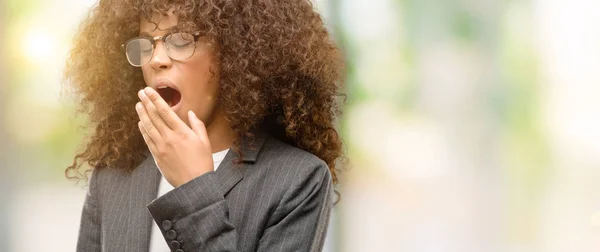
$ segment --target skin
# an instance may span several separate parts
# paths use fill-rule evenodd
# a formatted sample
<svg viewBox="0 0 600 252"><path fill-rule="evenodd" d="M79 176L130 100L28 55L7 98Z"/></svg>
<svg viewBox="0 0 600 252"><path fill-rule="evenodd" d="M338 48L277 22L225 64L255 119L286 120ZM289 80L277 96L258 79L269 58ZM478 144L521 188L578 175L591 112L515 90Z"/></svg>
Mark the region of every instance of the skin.
<svg viewBox="0 0 600 252"><path fill-rule="evenodd" d="M136 105L136 110L140 119L138 125L141 133L152 154L157 165L165 178L172 186L176 187L215 169L211 154L226 149L232 145L234 137L229 124L218 101L219 81L219 68L214 56L214 47L199 39L196 45L196 50L190 58L182 61L176 61L169 58L162 41L158 41L150 62L141 68L147 87L137 93L140 100ZM170 11L166 16L157 14L152 18L158 26L147 20L140 20L140 35L155 37L167 34L170 29L177 26L178 20ZM155 90L160 80L166 80L175 84L182 97L179 105L171 108Z"/></svg>

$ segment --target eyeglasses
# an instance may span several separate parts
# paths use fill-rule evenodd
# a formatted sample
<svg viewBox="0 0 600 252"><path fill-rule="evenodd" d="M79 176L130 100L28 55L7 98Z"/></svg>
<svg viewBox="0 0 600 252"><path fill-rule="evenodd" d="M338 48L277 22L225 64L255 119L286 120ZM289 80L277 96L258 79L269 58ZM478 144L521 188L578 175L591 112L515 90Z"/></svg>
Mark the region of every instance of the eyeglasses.
<svg viewBox="0 0 600 252"><path fill-rule="evenodd" d="M147 37L137 37L129 40L120 46L125 49L125 51L128 62L135 67L140 67L148 63L151 59L155 50L157 40L162 40L167 54L171 59L181 61L189 58L194 54L196 47L196 43L200 37L200 33L198 32L192 34L183 32L173 32L163 36L159 36L151 38Z"/></svg>

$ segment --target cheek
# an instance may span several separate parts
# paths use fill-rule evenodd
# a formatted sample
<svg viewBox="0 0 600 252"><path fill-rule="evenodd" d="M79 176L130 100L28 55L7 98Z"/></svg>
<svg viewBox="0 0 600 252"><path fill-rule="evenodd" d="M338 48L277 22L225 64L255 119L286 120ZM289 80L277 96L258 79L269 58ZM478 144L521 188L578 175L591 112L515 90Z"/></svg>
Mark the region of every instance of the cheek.
<svg viewBox="0 0 600 252"><path fill-rule="evenodd" d="M196 107L206 109L210 111L216 104L219 93L218 69L214 66L212 66L206 62L197 62L199 63L190 74L193 76L186 76L191 81L186 83L191 87L187 90L192 91L188 94L193 97L194 104L196 104L192 106Z"/></svg>
<svg viewBox="0 0 600 252"><path fill-rule="evenodd" d="M145 83L149 83L149 82L152 78L152 73L151 68L150 70L148 66L142 66L140 72L141 70Z"/></svg>
<svg viewBox="0 0 600 252"><path fill-rule="evenodd" d="M195 85L200 85L201 88L209 88L215 84L213 83L218 83L218 79L219 75L218 67L209 60L209 58L199 58L189 62L183 67L183 71L186 79L194 80Z"/></svg>

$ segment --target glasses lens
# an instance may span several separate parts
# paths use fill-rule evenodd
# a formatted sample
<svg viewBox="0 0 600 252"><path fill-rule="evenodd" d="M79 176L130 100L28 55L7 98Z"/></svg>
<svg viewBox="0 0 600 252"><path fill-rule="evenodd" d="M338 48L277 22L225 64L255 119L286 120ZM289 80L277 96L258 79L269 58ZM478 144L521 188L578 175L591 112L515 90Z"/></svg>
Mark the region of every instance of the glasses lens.
<svg viewBox="0 0 600 252"><path fill-rule="evenodd" d="M131 65L136 66L140 66L144 65L149 61L152 56L153 50L153 45L149 39L142 38L138 38L128 42L126 48L126 55L128 60Z"/></svg>
<svg viewBox="0 0 600 252"><path fill-rule="evenodd" d="M195 50L195 40L193 35L188 33L174 33L169 35L165 40L167 47L167 51L170 57L175 60L183 60L191 57Z"/></svg>

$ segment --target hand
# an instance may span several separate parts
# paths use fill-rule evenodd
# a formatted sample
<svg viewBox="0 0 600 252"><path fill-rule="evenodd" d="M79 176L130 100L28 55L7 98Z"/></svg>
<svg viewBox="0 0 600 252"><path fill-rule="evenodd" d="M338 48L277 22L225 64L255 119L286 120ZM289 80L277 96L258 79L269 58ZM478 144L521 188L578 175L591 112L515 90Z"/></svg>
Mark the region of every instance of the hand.
<svg viewBox="0 0 600 252"><path fill-rule="evenodd" d="M208 138L205 126L203 122L197 118L193 111L188 111L188 118L191 128L185 124L154 89L148 87L139 91L138 95L141 101L136 104L136 110L140 119L138 126L146 144L151 152L158 167L167 181L173 186L177 187L214 169L210 142Z"/></svg>

